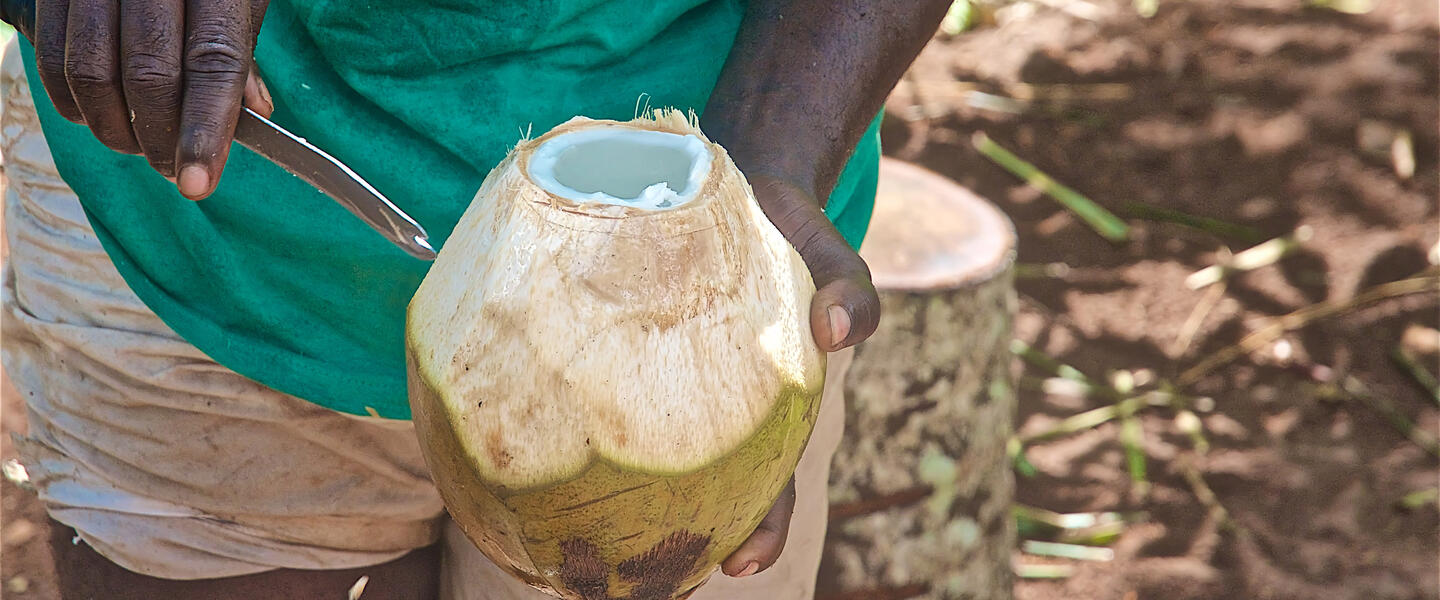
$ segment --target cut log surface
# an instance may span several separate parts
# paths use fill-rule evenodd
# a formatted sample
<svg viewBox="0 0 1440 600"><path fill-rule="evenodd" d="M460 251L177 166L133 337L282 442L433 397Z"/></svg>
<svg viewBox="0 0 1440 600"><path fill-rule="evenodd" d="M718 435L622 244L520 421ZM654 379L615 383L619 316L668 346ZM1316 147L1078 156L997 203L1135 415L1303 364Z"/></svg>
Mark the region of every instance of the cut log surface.
<svg viewBox="0 0 1440 600"><path fill-rule="evenodd" d="M1015 483L1006 453L1016 406L1008 347L1015 304L1012 273L1016 239L1011 222L989 202L945 178L904 162L883 160L875 212L861 255L869 262L882 302L882 319L875 335L859 346L845 383L846 436L833 460L829 488L830 522L817 599L863 598L1010 599L1015 532L1009 513Z"/></svg>

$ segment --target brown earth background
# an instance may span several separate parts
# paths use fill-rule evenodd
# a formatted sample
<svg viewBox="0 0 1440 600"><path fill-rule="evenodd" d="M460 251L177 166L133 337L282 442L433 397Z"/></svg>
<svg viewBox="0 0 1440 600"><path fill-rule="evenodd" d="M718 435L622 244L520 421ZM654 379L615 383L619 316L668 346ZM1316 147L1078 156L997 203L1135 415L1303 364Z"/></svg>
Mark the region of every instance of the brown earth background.
<svg viewBox="0 0 1440 600"><path fill-rule="evenodd" d="M1153 17L1140 16L1145 2L1036 0L976 7L980 25L959 36L939 34L892 95L883 134L887 154L940 172L997 203L1014 220L1021 240L1017 338L1100 381L1119 373L1155 387L1279 317L1320 302L1344 303L1363 290L1433 268L1426 256L1437 243L1440 10L1434 0L1342 0L1326 7L1289 0L1161 0ZM1375 408L1386 404L1432 436L1440 429L1440 404L1389 357L1395 347L1408 347L1433 374L1438 360L1428 342L1440 322L1434 288L1319 319L1216 368L1183 391L1207 399L1197 412L1209 450L1199 453L1168 407L1138 412L1145 479L1133 479L1117 423L1110 422L1028 448L1035 474L1019 477L1018 503L1064 513L1112 511L1132 516L1105 561L1079 561L1017 553L1017 564L1064 566L1066 577L1021 580L1015 592L1020 599L1433 599L1440 595L1440 513L1434 500L1404 505L1440 485L1440 463ZM19 600L56 598L42 511L31 493L0 482L0 595ZM1112 245L1059 205L975 151L970 138L977 131L1128 220L1135 228L1131 243ZM1313 237L1276 264L1228 278L1222 291L1192 290L1183 285L1188 274L1260 241L1288 234L1306 226ZM1021 435L1046 431L1064 418L1113 401L1045 387L1046 372L1032 365L1023 372L1019 421ZM1155 221L1149 206L1253 228L1254 237ZM5 383L0 454L14 458L9 432L24 431L23 403ZM1396 167L1395 138L1409 135L1413 173ZM1203 502L1196 489L1213 490L1214 502Z"/></svg>

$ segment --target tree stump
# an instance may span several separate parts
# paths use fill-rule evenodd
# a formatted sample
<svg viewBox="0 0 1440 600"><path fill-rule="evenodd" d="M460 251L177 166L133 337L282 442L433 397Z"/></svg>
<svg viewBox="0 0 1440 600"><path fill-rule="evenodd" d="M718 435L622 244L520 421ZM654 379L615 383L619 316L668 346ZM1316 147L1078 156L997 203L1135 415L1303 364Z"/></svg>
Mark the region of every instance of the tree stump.
<svg viewBox="0 0 1440 600"><path fill-rule="evenodd" d="M833 460L829 486L829 529L819 577L817 599L1009 599L1012 594L1012 554L1016 538L1010 514L1014 484L1006 449L1016 409L1009 345L1014 307L1013 268L1016 240L1012 223L990 203L945 178L904 162L883 160L875 215L860 253L869 263L882 302L882 319L874 336L858 346L845 383L846 435Z"/></svg>

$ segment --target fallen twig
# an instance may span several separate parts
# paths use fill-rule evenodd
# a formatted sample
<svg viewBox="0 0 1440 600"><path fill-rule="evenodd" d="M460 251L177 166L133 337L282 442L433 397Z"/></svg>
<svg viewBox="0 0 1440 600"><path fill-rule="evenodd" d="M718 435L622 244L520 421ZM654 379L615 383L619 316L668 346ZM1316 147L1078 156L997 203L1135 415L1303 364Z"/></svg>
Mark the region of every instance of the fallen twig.
<svg viewBox="0 0 1440 600"><path fill-rule="evenodd" d="M1120 514L1116 512L1072 512L1065 514L1031 506L1016 504L1010 507L1021 536L1027 540L1057 541L1062 544L1111 545L1129 525L1147 518L1143 511L1132 514Z"/></svg>
<svg viewBox="0 0 1440 600"><path fill-rule="evenodd" d="M1234 532L1245 536L1246 530L1231 518L1230 514L1204 479L1202 474L1195 464L1198 457L1208 452L1209 445L1203 434L1203 424L1195 414L1188 410L1180 410L1176 415L1175 426L1192 439L1194 456L1181 456L1175 463L1195 496L1207 510L1210 518L1220 529Z"/></svg>
<svg viewBox="0 0 1440 600"><path fill-rule="evenodd" d="M1128 525L1146 518L1145 513L1124 514L1113 512L1070 513L1064 514L1014 503L1011 510L1021 537L1027 539L1035 539L1090 546L1103 546L1114 542Z"/></svg>
<svg viewBox="0 0 1440 600"><path fill-rule="evenodd" d="M1193 341L1195 335L1206 319L1224 296L1229 286L1223 281L1218 285L1208 288L1182 326L1171 349L1172 355L1176 357L1183 356Z"/></svg>
<svg viewBox="0 0 1440 600"><path fill-rule="evenodd" d="M1119 416L1121 425L1119 439L1126 455L1127 469L1132 482L1132 491L1137 498L1143 498L1149 495L1150 484L1147 477L1147 458L1143 448L1144 431L1140 420L1135 416L1138 408L1122 412ZM1114 371L1109 385L1122 396L1133 397L1136 385L1134 374L1131 370Z"/></svg>
<svg viewBox="0 0 1440 600"><path fill-rule="evenodd" d="M1067 417L1046 430L1018 437L1021 444L1027 445L1084 431L1115 419L1130 415L1145 407L1164 407L1175 406L1179 397L1159 391L1152 391L1125 399L1114 404L1100 407Z"/></svg>
<svg viewBox="0 0 1440 600"><path fill-rule="evenodd" d="M1073 566L1069 565L1027 564L1019 564L1014 567L1016 575L1022 579L1062 579L1067 578L1073 575L1075 570Z"/></svg>
<svg viewBox="0 0 1440 600"><path fill-rule="evenodd" d="M1373 0L1307 0L1307 4L1314 7L1327 9L1342 13L1356 15L1369 13L1373 8Z"/></svg>
<svg viewBox="0 0 1440 600"><path fill-rule="evenodd" d="M1111 404L1066 417L1049 428L1032 434L1016 437L1017 443L1022 446L1087 430L1112 420L1129 417L1146 407L1171 407L1179 409L1205 403L1205 398L1192 398L1176 393L1170 384L1162 382L1162 389L1135 393L1133 376L1117 378L1116 384L1097 383L1075 367L1061 362L1031 347L1022 340L1012 339L1010 351L1026 362L1054 375L1060 380L1073 384L1075 393L1088 397L1099 397L1113 400ZM1049 392L1055 391L1054 380L1041 380L1037 383L1034 379L1021 378L1021 385ZM1129 435L1135 440L1133 431Z"/></svg>
<svg viewBox="0 0 1440 600"><path fill-rule="evenodd" d="M1401 411L1387 398L1382 395L1373 394L1363 382L1354 376L1347 376L1334 388L1350 398L1357 399L1368 405L1413 443L1436 457L1440 457L1440 439L1430 432L1416 425L1414 421Z"/></svg>
<svg viewBox="0 0 1440 600"><path fill-rule="evenodd" d="M1205 482L1201 473L1190 460L1179 460L1178 465L1184 478L1190 486L1197 499L1206 507L1211 518L1223 529L1234 531L1244 531L1244 528L1232 519L1228 511L1219 500L1211 487Z"/></svg>
<svg viewBox="0 0 1440 600"><path fill-rule="evenodd" d="M1011 352L1031 364L1059 377L1070 380L1083 385L1088 392L1101 392L1113 397L1118 397L1119 393L1112 390L1098 388L1085 374L1075 367L1062 363L1038 350L1019 339L1012 339L1010 343Z"/></svg>
<svg viewBox="0 0 1440 600"><path fill-rule="evenodd" d="M1021 546L1022 552L1034 555L1079 560L1100 562L1113 560L1114 551L1108 548L1032 540L1024 540Z"/></svg>
<svg viewBox="0 0 1440 600"><path fill-rule="evenodd" d="M1027 108L1026 103L1006 96L997 95L979 91L973 91L966 95L966 104L974 108L988 110L1010 114L1020 114Z"/></svg>
<svg viewBox="0 0 1440 600"><path fill-rule="evenodd" d="M1440 385L1435 376L1402 346L1397 346L1392 350L1391 357L1413 380L1427 391L1430 397L1436 404L1440 406Z"/></svg>
<svg viewBox="0 0 1440 600"><path fill-rule="evenodd" d="M369 577L366 575L362 575L351 587L348 591L347 596L348 600L359 600L361 597L369 581Z"/></svg>
<svg viewBox="0 0 1440 600"><path fill-rule="evenodd" d="M1206 286L1223 281L1229 274L1250 271L1273 264L1296 250L1313 236L1313 230L1307 226L1301 226L1292 234L1272 239L1235 254L1227 259L1193 273L1184 282L1191 289L1200 289Z"/></svg>
<svg viewBox="0 0 1440 600"><path fill-rule="evenodd" d="M1084 384L1060 377L1051 377L1045 378L1030 376L1021 376L1018 380L1019 387L1024 390L1041 392L1047 395L1072 397L1077 398L1087 398L1091 396L1090 388Z"/></svg>
<svg viewBox="0 0 1440 600"><path fill-rule="evenodd" d="M982 132L976 132L971 141L978 151L1021 179L1058 201L1066 208L1077 215L1098 234L1115 244L1129 241L1129 226L1115 215L1078 192L1059 183L1036 167L997 144Z"/></svg>
<svg viewBox="0 0 1440 600"><path fill-rule="evenodd" d="M1085 529L1108 524L1125 522L1125 517L1119 513L1111 512L1063 513L1021 504L1013 504L1012 512L1018 521L1028 522L1053 529L1052 533L1057 533L1064 530L1072 530Z"/></svg>
<svg viewBox="0 0 1440 600"><path fill-rule="evenodd" d="M1251 352L1258 350L1288 332L1303 327L1316 320L1353 310L1382 300L1427 291L1434 291L1440 283L1440 275L1428 273L1424 275L1374 286L1344 302L1322 302L1310 305L1273 320L1265 326L1246 336L1238 342L1210 354L1185 371L1175 380L1175 384L1182 389L1194 384L1213 370Z"/></svg>
<svg viewBox="0 0 1440 600"><path fill-rule="evenodd" d="M1070 267L1064 263L1054 262L1045 264L1025 263L1018 263L1014 265L1014 274L1017 279L1064 279L1071 271Z"/></svg>

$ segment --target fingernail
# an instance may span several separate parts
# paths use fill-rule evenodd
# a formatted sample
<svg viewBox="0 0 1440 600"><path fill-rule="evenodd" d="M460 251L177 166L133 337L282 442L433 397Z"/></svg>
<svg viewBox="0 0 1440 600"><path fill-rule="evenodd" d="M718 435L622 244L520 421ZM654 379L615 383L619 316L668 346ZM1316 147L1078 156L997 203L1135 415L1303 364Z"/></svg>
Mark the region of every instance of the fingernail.
<svg viewBox="0 0 1440 600"><path fill-rule="evenodd" d="M197 199L205 195L209 188L209 176L207 171L200 165L191 164L182 168L177 179L177 186L180 193L188 198Z"/></svg>
<svg viewBox="0 0 1440 600"><path fill-rule="evenodd" d="M273 99L264 80L257 76L255 78L261 96L267 107L267 114L273 113L274 109Z"/></svg>
<svg viewBox="0 0 1440 600"><path fill-rule="evenodd" d="M840 306L836 305L832 305L827 310L831 340L832 345L837 346L841 344L849 334L851 325L849 313Z"/></svg>
<svg viewBox="0 0 1440 600"><path fill-rule="evenodd" d="M760 564L756 561L750 561L743 570L736 575L737 578L743 577L747 577L756 573L759 569Z"/></svg>

